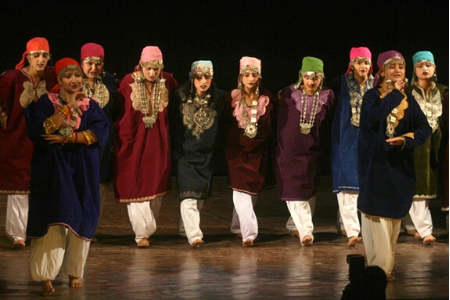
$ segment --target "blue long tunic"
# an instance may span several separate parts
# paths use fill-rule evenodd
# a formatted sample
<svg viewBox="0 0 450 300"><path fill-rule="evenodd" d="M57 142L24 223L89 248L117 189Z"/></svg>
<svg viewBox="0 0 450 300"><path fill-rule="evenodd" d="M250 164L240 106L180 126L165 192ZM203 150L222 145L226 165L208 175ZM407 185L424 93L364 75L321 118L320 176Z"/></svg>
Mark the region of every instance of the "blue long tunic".
<svg viewBox="0 0 450 300"><path fill-rule="evenodd" d="M360 136L360 128L351 123L352 114L350 100L349 87L346 79L347 75L342 75L335 90L336 99L336 106L332 129L332 173L333 193L337 194L342 191L359 191L357 159L358 143Z"/></svg>
<svg viewBox="0 0 450 300"><path fill-rule="evenodd" d="M394 90L381 99L378 87L368 91L363 98L360 123L361 135L358 150L358 160L360 191L358 201L358 210L369 215L396 219L400 219L406 216L411 206L416 182L414 166L414 147L424 143L431 133L431 129L419 105L411 94L406 93L408 106L404 111L404 116L395 129L395 136L401 136L407 133L414 133L414 139L406 137L406 144L403 149L399 146L391 146L384 140L388 138L385 133L387 124L386 118L392 110L399 105L404 97L400 91Z"/></svg>
<svg viewBox="0 0 450 300"><path fill-rule="evenodd" d="M28 135L35 145L34 151L31 163L31 175L29 213L27 229L27 238L37 238L47 234L48 226L55 225L65 225L78 236L85 239L91 239L98 223L100 199L99 182L98 147L104 146L108 138L109 125L107 117L95 100L90 99L88 109L82 114L80 126L75 132L79 132L90 129L98 139L98 143L87 145L78 143L74 144L68 143L63 146L59 144L50 144L41 136L44 132L43 125L44 120L54 114L55 110L53 104L46 93L35 103L29 106L25 111Z"/></svg>

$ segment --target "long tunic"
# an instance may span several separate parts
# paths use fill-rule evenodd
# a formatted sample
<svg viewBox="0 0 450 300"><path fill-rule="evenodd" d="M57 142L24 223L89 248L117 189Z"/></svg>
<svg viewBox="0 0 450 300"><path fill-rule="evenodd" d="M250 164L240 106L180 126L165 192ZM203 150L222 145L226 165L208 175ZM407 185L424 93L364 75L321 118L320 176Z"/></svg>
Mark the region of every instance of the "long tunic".
<svg viewBox="0 0 450 300"><path fill-rule="evenodd" d="M169 134L169 123L167 106L163 111L158 113L156 121L152 128L145 128L145 124L143 121L144 114L139 110L134 110L131 97L133 80L132 74L128 74L123 79L118 90L117 101L118 105L122 105L123 115L117 125L115 166L115 196L118 201L122 203L139 202L149 201L170 191L171 162L171 154ZM165 85L169 92L169 96L178 85L172 74L162 72L163 77L166 79Z"/></svg>
<svg viewBox="0 0 450 300"><path fill-rule="evenodd" d="M414 138L406 137L406 144L403 149L399 146L391 146L386 141L387 118L391 111L398 106L405 97L399 90L394 90L381 99L379 88L374 88L365 93L363 100L360 125L361 133L358 150L360 191L358 201L358 208L362 213L374 216L397 219L401 219L407 215L411 206L416 182L414 166L414 148L425 142L431 134L431 129L420 107L411 94L407 93L406 101L408 106L404 111L404 116L399 122L395 130L395 136L401 136L408 133L414 133Z"/></svg>
<svg viewBox="0 0 450 300"><path fill-rule="evenodd" d="M279 92L278 109L277 132L277 140L278 142L276 154L277 166L276 170L278 194L279 199L283 201L306 201L315 195L319 178L317 174L317 160L321 154L320 139L320 126L326 117L328 111L332 108L334 101L334 92L330 89L324 89L320 91L317 110L313 126L309 134L301 134L299 124L302 111L302 89L297 89L292 85ZM306 119L309 120L313 102L313 96L307 96L306 100L308 104L306 111Z"/></svg>
<svg viewBox="0 0 450 300"><path fill-rule="evenodd" d="M269 157L271 144L270 139L273 134L272 123L272 114L274 107L272 101L272 95L269 90L262 89L258 100L257 129L257 134L253 139L244 134L244 128L239 127L239 123L238 119L242 119L241 89L235 89L227 94L226 106L231 117L231 126L225 151L228 168L228 184L234 190L254 195L258 195L270 182L266 182L266 177L274 177L266 174L268 170L274 171L269 165L270 161ZM251 116L251 106L246 107L248 117Z"/></svg>
<svg viewBox="0 0 450 300"><path fill-rule="evenodd" d="M352 116L352 108L350 96L350 91L349 82L358 88L357 92L361 93L360 86L356 79L352 78L348 75L342 75L336 83L336 87L333 89L337 98L336 103L336 107L332 127L332 181L333 193L337 194L342 191L359 191L357 156L358 142L360 135L360 128L352 124L351 120Z"/></svg>
<svg viewBox="0 0 450 300"><path fill-rule="evenodd" d="M8 116L6 128L0 128L0 193L15 194L28 194L30 189L30 166L33 149L33 145L27 136L26 122L23 113L23 109L32 101L43 95L55 85L57 81L54 69L53 67L47 67L41 80L37 85L34 91L32 78L21 69L7 71L0 77L0 108L3 108Z"/></svg>
<svg viewBox="0 0 450 300"><path fill-rule="evenodd" d="M210 99L204 108L197 107L194 103L188 104L190 89L190 83L184 83L179 89L174 92L173 100L170 110L173 118L174 142L174 162L176 165L175 174L177 179L178 191L180 201L187 199L200 199L205 200L210 196L213 171L212 159L214 146L219 126L219 120L221 116L225 100L225 91L221 90L212 82L210 89ZM195 126L205 124L202 126Z"/></svg>
<svg viewBox="0 0 450 300"><path fill-rule="evenodd" d="M29 138L35 143L35 147L31 164L31 174L29 212L27 231L27 238L37 238L46 234L49 225L65 225L79 237L86 239L91 239L98 223L100 201L99 184L98 147L104 146L108 138L109 124L106 116L95 100L88 98L82 100L83 105L80 126L75 132L91 130L97 138L99 142L89 145L79 143L51 144L41 136L45 131L43 126L44 120L51 116L55 113L55 103L59 101L57 94L45 94L39 100L28 107L25 111Z"/></svg>
<svg viewBox="0 0 450 300"><path fill-rule="evenodd" d="M443 108L442 104L445 92L445 86L433 83L433 87L430 91L429 96L425 96L425 91L420 87L413 84L407 89L415 98L428 120L429 125L432 127L432 135L422 144L414 149L414 158L416 178L416 188L414 194L414 198L429 199L436 198L438 189L438 167L442 162L439 156L442 137L442 127L449 125L442 122L442 116Z"/></svg>

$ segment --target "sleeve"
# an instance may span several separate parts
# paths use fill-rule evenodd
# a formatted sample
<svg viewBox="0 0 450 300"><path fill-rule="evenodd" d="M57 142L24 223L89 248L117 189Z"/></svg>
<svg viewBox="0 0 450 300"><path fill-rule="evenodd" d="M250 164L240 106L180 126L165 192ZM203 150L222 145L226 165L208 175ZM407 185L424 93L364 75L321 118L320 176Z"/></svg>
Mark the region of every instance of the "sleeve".
<svg viewBox="0 0 450 300"><path fill-rule="evenodd" d="M32 102L28 107L24 109L24 113L26 121L27 127L27 132L28 136L31 141L36 141L42 139L41 135L45 133L43 124L46 119L54 114L54 108L52 103L48 98L48 94L43 94L36 102Z"/></svg>
<svg viewBox="0 0 450 300"><path fill-rule="evenodd" d="M425 142L430 136L432 131L427 119L419 105L413 96L409 93L408 97L411 97L409 103L411 111L414 134L413 138L409 137L408 135L404 135L406 143L405 147L410 148L419 146Z"/></svg>
<svg viewBox="0 0 450 300"><path fill-rule="evenodd" d="M361 110L360 122L370 128L378 128L379 124L385 121L390 112L397 106L400 104L404 96L400 91L394 90L387 94L385 98L381 99L378 92L374 88L364 95Z"/></svg>
<svg viewBox="0 0 450 300"><path fill-rule="evenodd" d="M95 100L91 99L89 104L90 106L89 110L92 110L88 116L86 127L94 133L98 140L98 147L104 147L109 137L109 122L107 116Z"/></svg>

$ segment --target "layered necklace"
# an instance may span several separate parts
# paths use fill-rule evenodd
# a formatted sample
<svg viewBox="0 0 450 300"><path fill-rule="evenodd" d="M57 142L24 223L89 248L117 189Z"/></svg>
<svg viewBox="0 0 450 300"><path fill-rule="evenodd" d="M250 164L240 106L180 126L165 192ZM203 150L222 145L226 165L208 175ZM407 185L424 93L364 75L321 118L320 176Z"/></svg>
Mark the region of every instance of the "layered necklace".
<svg viewBox="0 0 450 300"><path fill-rule="evenodd" d="M136 110L140 110L144 116L142 119L145 125L145 128L152 128L156 122L158 113L163 111L163 109L167 106L168 102L168 98L164 96L168 96L167 88L165 86L165 78L156 78L153 88L153 92L147 89L145 78L140 76L138 72L132 74L135 82L132 86L133 90L131 97L133 102L133 106ZM150 101L147 98L147 94L151 94ZM138 87L137 88L137 94L136 96L134 88ZM140 98L138 102L136 98Z"/></svg>
<svg viewBox="0 0 450 300"><path fill-rule="evenodd" d="M257 135L258 129L257 117L258 111L258 100L253 99L251 102L250 111L250 115L248 112L247 108L248 106L243 96L241 101L242 111L242 124L244 127L244 133L247 137L252 138L253 138ZM255 96L258 97L258 95Z"/></svg>
<svg viewBox="0 0 450 300"><path fill-rule="evenodd" d="M183 101L182 105L183 123L187 128L191 130L193 137L194 135L198 141L202 133L213 125L215 116L218 114L214 109L215 104L208 105L211 97L209 93L204 97L200 97L196 94L194 98L190 97L185 101L186 97L181 96Z"/></svg>
<svg viewBox="0 0 450 300"><path fill-rule="evenodd" d="M370 77L367 79L365 84L361 85L359 83L354 77L352 73L350 73L349 76L346 76L346 80L349 88L349 92L351 109L352 114L351 119L351 124L356 127L360 127L360 114L363 97L368 88L369 89L372 88L373 82L373 77Z"/></svg>
<svg viewBox="0 0 450 300"><path fill-rule="evenodd" d="M308 97L307 93L303 90L302 92L301 107L300 120L299 124L300 128L300 132L303 134L309 134L314 124L319 102L319 95L320 97L319 91L316 91L313 96L313 101L309 113L307 114L308 107L308 103L307 99ZM307 115L309 115L309 117L307 120Z"/></svg>
<svg viewBox="0 0 450 300"><path fill-rule="evenodd" d="M87 96L96 100L101 108L105 107L109 101L109 92L105 85L103 83L100 76L97 79L91 87L86 79L83 79L83 91Z"/></svg>
<svg viewBox="0 0 450 300"><path fill-rule="evenodd" d="M428 94L422 87L415 83L413 84L422 92L420 93L415 89L413 89L412 94L415 98L421 108L427 119L430 127L432 128L432 132L434 132L438 129L439 125L439 118L442 114L442 103L441 101L442 97L434 82L433 81L433 85Z"/></svg>

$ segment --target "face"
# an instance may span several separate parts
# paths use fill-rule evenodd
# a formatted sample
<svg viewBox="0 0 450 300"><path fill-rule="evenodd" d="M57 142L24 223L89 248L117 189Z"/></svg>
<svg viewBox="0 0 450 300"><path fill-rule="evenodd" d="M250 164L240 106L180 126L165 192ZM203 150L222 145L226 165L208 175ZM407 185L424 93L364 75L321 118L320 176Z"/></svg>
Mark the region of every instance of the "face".
<svg viewBox="0 0 450 300"><path fill-rule="evenodd" d="M161 73L161 69L157 67L142 66L141 64L141 67L142 73L146 80L150 82L154 83L157 77L159 77L160 73Z"/></svg>
<svg viewBox="0 0 450 300"><path fill-rule="evenodd" d="M45 68L50 58L50 55L48 51L32 51L27 54L27 58L31 68L36 70L36 71L40 72L44 71Z"/></svg>
<svg viewBox="0 0 450 300"><path fill-rule="evenodd" d="M385 82L388 78L389 79L393 82L401 81L405 79L405 66L404 62L396 61L395 61L391 63L386 67L384 69L381 73L382 76L384 76L384 80Z"/></svg>
<svg viewBox="0 0 450 300"><path fill-rule="evenodd" d="M435 65L430 61L419 61L416 65L415 69L415 73L418 79L421 80L430 80L435 73Z"/></svg>
<svg viewBox="0 0 450 300"><path fill-rule="evenodd" d="M247 70L242 76L242 83L246 89L253 91L254 90L257 88L259 81L259 74L250 70Z"/></svg>
<svg viewBox="0 0 450 300"><path fill-rule="evenodd" d="M65 72L62 77L60 76L59 75L58 80L61 85L61 89L62 89L68 94L73 94L79 92L82 86L82 75L79 69L77 68L70 68L69 70L65 71Z"/></svg>
<svg viewBox="0 0 450 300"><path fill-rule="evenodd" d="M353 63L352 66L353 73L355 77L360 78L367 78L369 74L369 71L371 66L371 62L368 58L364 58L363 57L359 58L356 58Z"/></svg>
<svg viewBox="0 0 450 300"><path fill-rule="evenodd" d="M194 77L194 84L196 92L196 94L200 96L204 96L209 88L210 88L212 80L212 76L208 74L204 75L198 75Z"/></svg>
<svg viewBox="0 0 450 300"><path fill-rule="evenodd" d="M95 80L101 73L103 69L104 65L102 61L98 60L84 59L81 65L82 69L82 70L87 79L91 81Z"/></svg>
<svg viewBox="0 0 450 300"><path fill-rule="evenodd" d="M306 73L302 73L302 85L305 91L308 95L312 95L316 92L320 85L322 81L322 76L317 74L318 73L310 72L304 72Z"/></svg>

